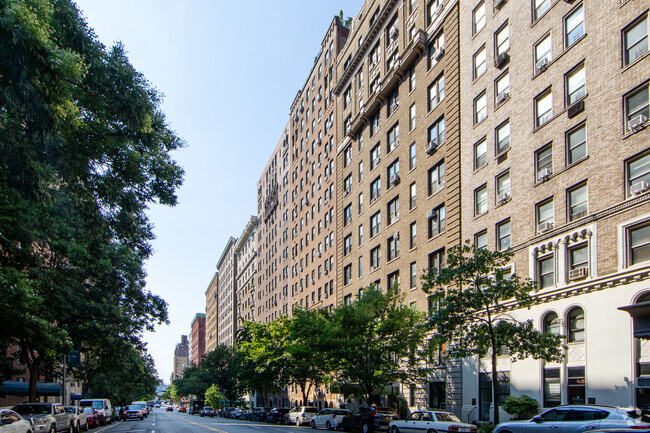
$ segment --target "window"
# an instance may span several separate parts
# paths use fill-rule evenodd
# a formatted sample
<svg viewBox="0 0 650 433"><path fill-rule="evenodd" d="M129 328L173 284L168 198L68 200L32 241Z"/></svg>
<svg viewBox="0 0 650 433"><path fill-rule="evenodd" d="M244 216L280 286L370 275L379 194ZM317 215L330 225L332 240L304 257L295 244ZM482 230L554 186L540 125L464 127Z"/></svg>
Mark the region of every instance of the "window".
<svg viewBox="0 0 650 433"><path fill-rule="evenodd" d="M375 180L370 183L370 202L372 203L380 197L381 193L381 178L379 177L378 176Z"/></svg>
<svg viewBox="0 0 650 433"><path fill-rule="evenodd" d="M585 330L584 321L584 312L582 308L576 307L571 310L568 315L568 342L580 342L584 341L584 334Z"/></svg>
<svg viewBox="0 0 650 433"><path fill-rule="evenodd" d="M414 102L409 108L409 131L413 131L415 129L416 125L416 105Z"/></svg>
<svg viewBox="0 0 650 433"><path fill-rule="evenodd" d="M502 251L507 250L511 245L511 226L510 219L506 220L496 225L497 243L497 250Z"/></svg>
<svg viewBox="0 0 650 433"><path fill-rule="evenodd" d="M577 8L565 18L565 38L566 48L570 47L576 43L584 34L584 9L583 5L581 5Z"/></svg>
<svg viewBox="0 0 650 433"><path fill-rule="evenodd" d="M370 236L371 238L377 235L381 230L381 216L380 212L376 212L378 213L373 214L370 219Z"/></svg>
<svg viewBox="0 0 650 433"><path fill-rule="evenodd" d="M350 173L344 180L344 196L346 196L351 192L352 182L352 176Z"/></svg>
<svg viewBox="0 0 650 433"><path fill-rule="evenodd" d="M344 91L344 109L348 107L351 101L351 86L347 86L349 87Z"/></svg>
<svg viewBox="0 0 650 433"><path fill-rule="evenodd" d="M483 46L475 53L473 57L474 75L474 79L476 79L483 75L486 71L487 65L486 48L487 47Z"/></svg>
<svg viewBox="0 0 650 433"><path fill-rule="evenodd" d="M569 221L579 219L587 215L588 209L588 203L587 184L585 183L568 191L568 201Z"/></svg>
<svg viewBox="0 0 650 433"><path fill-rule="evenodd" d="M475 235L475 240L474 244L477 249L482 249L487 248L488 239L487 235L487 231L483 231Z"/></svg>
<svg viewBox="0 0 650 433"><path fill-rule="evenodd" d="M428 170L428 187L429 185L428 195L430 196L436 193L444 187L445 183L445 167L444 160L443 160Z"/></svg>
<svg viewBox="0 0 650 433"><path fill-rule="evenodd" d="M427 21L427 26L432 24L434 19L438 16L440 9L444 4L443 0L429 0L426 7Z"/></svg>
<svg viewBox="0 0 650 433"><path fill-rule="evenodd" d="M444 75L439 75L428 88L428 111L430 111L436 107L444 98Z"/></svg>
<svg viewBox="0 0 650 433"><path fill-rule="evenodd" d="M586 91L585 68L583 63L576 69L567 74L565 81L566 89L566 102L568 106L572 105L576 102L585 97Z"/></svg>
<svg viewBox="0 0 650 433"><path fill-rule="evenodd" d="M363 225L359 225L358 230L358 245L361 246L363 245Z"/></svg>
<svg viewBox="0 0 650 433"><path fill-rule="evenodd" d="M410 224L409 230L410 232L410 242L409 246L411 250L412 249L416 247L417 226L415 221Z"/></svg>
<svg viewBox="0 0 650 433"><path fill-rule="evenodd" d="M387 225L391 225L392 224L399 219L399 197L397 197L388 202L387 207L388 214L387 219Z"/></svg>
<svg viewBox="0 0 650 433"><path fill-rule="evenodd" d="M538 204L537 203L536 210L536 216L538 228L545 224L552 224L554 221L554 213L553 200L551 199Z"/></svg>
<svg viewBox="0 0 650 433"><path fill-rule="evenodd" d="M351 252L352 247L351 234L348 234L344 239L344 256L350 254Z"/></svg>
<svg viewBox="0 0 650 433"><path fill-rule="evenodd" d="M362 278L363 274L363 257L359 257L358 260L358 277L361 278Z"/></svg>
<svg viewBox="0 0 650 433"><path fill-rule="evenodd" d="M544 368L543 374L544 378L544 407L555 407L561 405L561 389L562 387L560 379L560 368ZM561 409L559 410L547 411L543 416L545 419L550 417L549 421L562 421L569 411L568 409Z"/></svg>
<svg viewBox="0 0 650 433"><path fill-rule="evenodd" d="M446 257L444 248L436 251L429 254L428 260L429 270L433 269L439 271L446 267Z"/></svg>
<svg viewBox="0 0 650 433"><path fill-rule="evenodd" d="M566 137L567 155L567 163L572 164L585 157L587 153L586 146L586 127L584 123L573 130L567 133Z"/></svg>
<svg viewBox="0 0 650 433"><path fill-rule="evenodd" d="M416 146L415 142L410 145L409 152L409 170L413 170L416 166Z"/></svg>
<svg viewBox="0 0 650 433"><path fill-rule="evenodd" d="M370 61L369 68L371 70L379 63L380 59L380 45L378 42L371 50L369 56Z"/></svg>
<svg viewBox="0 0 650 433"><path fill-rule="evenodd" d="M434 124L429 127L428 132L428 137L429 143L433 143L437 146L441 146L445 140L445 126L444 117L440 117Z"/></svg>
<svg viewBox="0 0 650 433"><path fill-rule="evenodd" d="M410 283L409 287L412 289L416 287L417 283L417 266L416 262L411 262L410 265Z"/></svg>
<svg viewBox="0 0 650 433"><path fill-rule="evenodd" d="M630 121L636 118L644 119L638 116L645 116L645 121L647 121L650 116L649 107L649 85L648 82L635 91L625 97L626 123L626 131L631 130Z"/></svg>
<svg viewBox="0 0 650 433"><path fill-rule="evenodd" d="M351 213L351 203L344 208L344 225L347 226L351 221L352 214Z"/></svg>
<svg viewBox="0 0 650 433"><path fill-rule="evenodd" d="M633 186L644 186L643 181L646 185L650 185L650 152L643 155L632 160L627 163L627 179L628 195L632 194L631 190Z"/></svg>
<svg viewBox="0 0 650 433"><path fill-rule="evenodd" d="M445 208L444 203L429 212L428 217L429 234L429 238L432 238L445 231L446 225L446 219Z"/></svg>
<svg viewBox="0 0 650 433"><path fill-rule="evenodd" d="M552 335L560 335L561 331L561 324L558 315L554 312L550 312L544 316L543 323L543 332L548 333Z"/></svg>
<svg viewBox="0 0 650 433"><path fill-rule="evenodd" d="M552 158L552 145L547 145L541 149L536 152L537 179L540 180L548 176L552 173L553 169Z"/></svg>
<svg viewBox="0 0 650 433"><path fill-rule="evenodd" d="M372 115L370 123L370 135L371 137L375 135L379 130L380 128L380 111L379 109Z"/></svg>
<svg viewBox="0 0 650 433"><path fill-rule="evenodd" d="M409 209L411 210L415 208L416 206L416 193L417 195L416 187L416 183L414 182L410 185L409 192L410 190L409 205Z"/></svg>
<svg viewBox="0 0 650 433"><path fill-rule="evenodd" d="M647 14L638 20L623 31L624 59L624 64L626 65L632 63L643 55L648 52L648 16Z"/></svg>
<svg viewBox="0 0 650 433"><path fill-rule="evenodd" d="M650 260L650 225L643 223L645 224L628 229L627 235L629 248L628 255L628 262L630 266Z"/></svg>
<svg viewBox="0 0 650 433"><path fill-rule="evenodd" d="M352 271L351 264L349 264L344 267L344 285L349 285L351 282L351 277Z"/></svg>
<svg viewBox="0 0 650 433"><path fill-rule="evenodd" d="M569 270L579 269L588 267L588 248L587 244L582 244L578 246L570 249L568 254L569 258Z"/></svg>
<svg viewBox="0 0 650 433"><path fill-rule="evenodd" d="M387 241L388 257L388 261L392 260L398 257L399 255L399 236L394 235L390 237L389 237Z"/></svg>
<svg viewBox="0 0 650 433"><path fill-rule="evenodd" d="M477 124L483 121L487 116L487 99L486 92L484 91L478 97L474 99L474 123Z"/></svg>
<svg viewBox="0 0 650 433"><path fill-rule="evenodd" d="M508 23L504 24L495 34L495 58L502 54L507 52L509 49L509 27Z"/></svg>
<svg viewBox="0 0 650 433"><path fill-rule="evenodd" d="M500 104L508 100L510 95L509 72L507 71L499 77L495 83L496 105Z"/></svg>
<svg viewBox="0 0 650 433"><path fill-rule="evenodd" d="M585 394L586 386L585 371L585 367L568 367L567 372L568 379L567 400L568 404L586 404ZM609 413L598 410L594 410L583 408L577 408L570 411L566 420L567 422L576 421L581 423L586 421L603 419Z"/></svg>
<svg viewBox="0 0 650 433"><path fill-rule="evenodd" d="M390 117L399 107L399 98L398 87L394 87L396 88L390 93L386 106L387 104L387 117Z"/></svg>
<svg viewBox="0 0 650 433"><path fill-rule="evenodd" d="M496 154L499 155L506 151L510 146L510 127L509 120L507 120L497 127L495 132L496 144Z"/></svg>
<svg viewBox="0 0 650 433"><path fill-rule="evenodd" d="M370 150L370 170L372 171L379 164L381 156L381 148L380 144L378 144Z"/></svg>
<svg viewBox="0 0 650 433"><path fill-rule="evenodd" d="M371 271L377 268L381 265L381 253L380 246L376 246L375 248L371 249L370 254L370 261Z"/></svg>
<svg viewBox="0 0 650 433"><path fill-rule="evenodd" d="M358 181L360 184L363 180L363 161L360 161L358 165Z"/></svg>
<svg viewBox="0 0 650 433"><path fill-rule="evenodd" d="M415 71L414 66L409 69L408 77L409 83L409 92L412 92L416 87L416 75Z"/></svg>
<svg viewBox="0 0 650 433"><path fill-rule="evenodd" d="M496 185L497 203L501 204L509 200L511 196L511 187L509 170L508 170L496 177Z"/></svg>
<svg viewBox="0 0 650 433"><path fill-rule="evenodd" d="M359 193L358 200L358 212L360 215L363 211L363 193Z"/></svg>
<svg viewBox="0 0 650 433"><path fill-rule="evenodd" d="M538 268L539 278L538 282L539 286L539 289L543 289L551 287L555 284L554 267L554 255L548 255L538 260Z"/></svg>
<svg viewBox="0 0 650 433"><path fill-rule="evenodd" d="M351 146L347 146L345 150L344 151L344 167L347 167L351 162L352 155L351 154Z"/></svg>
<svg viewBox="0 0 650 433"><path fill-rule="evenodd" d="M543 93L536 98L535 101L536 127L540 127L545 124L551 120L553 116L552 105L552 94L551 89L549 89Z"/></svg>
<svg viewBox="0 0 650 433"><path fill-rule="evenodd" d="M552 35L548 34L544 37L536 44L534 49L535 53L535 62L536 70L539 72L544 69L550 62L552 58L552 41L551 36Z"/></svg>
<svg viewBox="0 0 650 433"><path fill-rule="evenodd" d="M550 0L534 0L534 19L539 19L550 7Z"/></svg>
<svg viewBox="0 0 650 433"><path fill-rule="evenodd" d="M474 171L486 165L487 161L487 142L485 138L474 145Z"/></svg>
<svg viewBox="0 0 650 433"><path fill-rule="evenodd" d="M439 33L434 39L429 46L427 54L428 69L430 69L437 65L437 64L442 58L444 54L444 33Z"/></svg>
<svg viewBox="0 0 650 433"><path fill-rule="evenodd" d="M475 207L475 215L480 215L488 211L487 202L487 186L485 184L478 188L474 191Z"/></svg>
<svg viewBox="0 0 650 433"><path fill-rule="evenodd" d="M388 132L387 135L387 139L388 153L390 153L399 143L399 124L395 124Z"/></svg>
<svg viewBox="0 0 650 433"><path fill-rule="evenodd" d="M478 5L473 11L473 29L475 35L477 33L485 27L486 21L486 7L485 2L486 1L482 0Z"/></svg>

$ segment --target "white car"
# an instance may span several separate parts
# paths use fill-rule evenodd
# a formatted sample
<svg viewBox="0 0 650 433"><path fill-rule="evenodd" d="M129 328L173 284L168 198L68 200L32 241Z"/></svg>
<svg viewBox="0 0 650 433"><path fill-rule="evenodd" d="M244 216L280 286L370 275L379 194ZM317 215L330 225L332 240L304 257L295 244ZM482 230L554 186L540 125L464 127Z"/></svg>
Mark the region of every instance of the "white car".
<svg viewBox="0 0 650 433"><path fill-rule="evenodd" d="M320 411L315 407L308 407L302 406L300 407L294 407L286 416L286 420L287 424L295 424L299 426L303 424L310 424L311 419Z"/></svg>
<svg viewBox="0 0 650 433"><path fill-rule="evenodd" d="M442 432L477 433L477 428L475 425L464 423L453 413L438 411L417 411L412 413L405 420L398 420L390 422L388 429L390 433L414 433L421 432L425 433L438 432Z"/></svg>
<svg viewBox="0 0 650 433"><path fill-rule="evenodd" d="M18 414L11 410L4 410L4 409L0 411L0 417L1 421L0 428L0 433L33 433L32 427L31 423L23 418Z"/></svg>
<svg viewBox="0 0 650 433"><path fill-rule="evenodd" d="M85 432L89 430L88 419L88 414L81 407L75 406L65 406L64 409L67 413L73 414L73 428L75 433L81 432L82 428Z"/></svg>
<svg viewBox="0 0 650 433"><path fill-rule="evenodd" d="M326 408L321 410L318 414L311 419L310 424L312 428L325 428L329 430L341 428L342 420L344 416L349 415L349 411L345 409Z"/></svg>

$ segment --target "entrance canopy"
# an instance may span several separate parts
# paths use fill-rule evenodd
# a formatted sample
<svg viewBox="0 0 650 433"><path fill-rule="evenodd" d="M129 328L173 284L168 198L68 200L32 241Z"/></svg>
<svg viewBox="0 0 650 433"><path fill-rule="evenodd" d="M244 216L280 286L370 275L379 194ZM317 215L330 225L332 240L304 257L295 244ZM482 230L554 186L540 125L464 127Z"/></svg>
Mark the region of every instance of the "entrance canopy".
<svg viewBox="0 0 650 433"><path fill-rule="evenodd" d="M633 320L633 336L642 339L650 339L650 301L642 302L636 304L620 307L618 309L629 313Z"/></svg>

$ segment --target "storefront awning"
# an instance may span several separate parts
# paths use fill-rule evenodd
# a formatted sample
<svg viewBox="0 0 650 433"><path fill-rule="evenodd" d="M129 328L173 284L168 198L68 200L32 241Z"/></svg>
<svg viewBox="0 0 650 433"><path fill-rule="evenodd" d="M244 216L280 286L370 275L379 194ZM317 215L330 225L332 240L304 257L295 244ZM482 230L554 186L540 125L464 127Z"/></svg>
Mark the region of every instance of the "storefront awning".
<svg viewBox="0 0 650 433"><path fill-rule="evenodd" d="M29 383L25 382L17 382L5 381L0 386L0 394L27 395L29 390ZM37 395L46 396L59 396L61 393L61 385L58 383L37 383L36 390Z"/></svg>
<svg viewBox="0 0 650 433"><path fill-rule="evenodd" d="M633 320L633 336L642 339L650 339L650 301L621 307L617 309L628 312Z"/></svg>

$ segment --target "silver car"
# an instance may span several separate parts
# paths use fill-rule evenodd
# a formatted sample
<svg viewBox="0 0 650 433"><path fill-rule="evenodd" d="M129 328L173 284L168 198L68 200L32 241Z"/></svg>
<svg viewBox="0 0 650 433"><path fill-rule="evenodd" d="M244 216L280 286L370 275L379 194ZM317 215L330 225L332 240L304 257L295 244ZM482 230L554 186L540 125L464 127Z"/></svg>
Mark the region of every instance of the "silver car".
<svg viewBox="0 0 650 433"><path fill-rule="evenodd" d="M312 428L325 428L329 430L336 429L341 427L342 420L344 416L349 415L349 410L343 409L326 408L321 410L318 414L311 419L310 424Z"/></svg>
<svg viewBox="0 0 650 433"><path fill-rule="evenodd" d="M0 417L1 421L0 426L0 433L32 433L32 424L28 421L24 419L17 413L11 410L4 410L0 410Z"/></svg>
<svg viewBox="0 0 650 433"><path fill-rule="evenodd" d="M475 425L464 423L453 413L438 411L415 411L403 420L398 420L390 422L388 429L389 433L419 433L446 432L477 433L477 428Z"/></svg>
<svg viewBox="0 0 650 433"><path fill-rule="evenodd" d="M501 423L495 429L493 433L580 433L591 430L609 428L627 428L634 427L635 429L650 428L650 425L639 409L589 405L568 405L554 408L546 411L528 421L517 421Z"/></svg>

